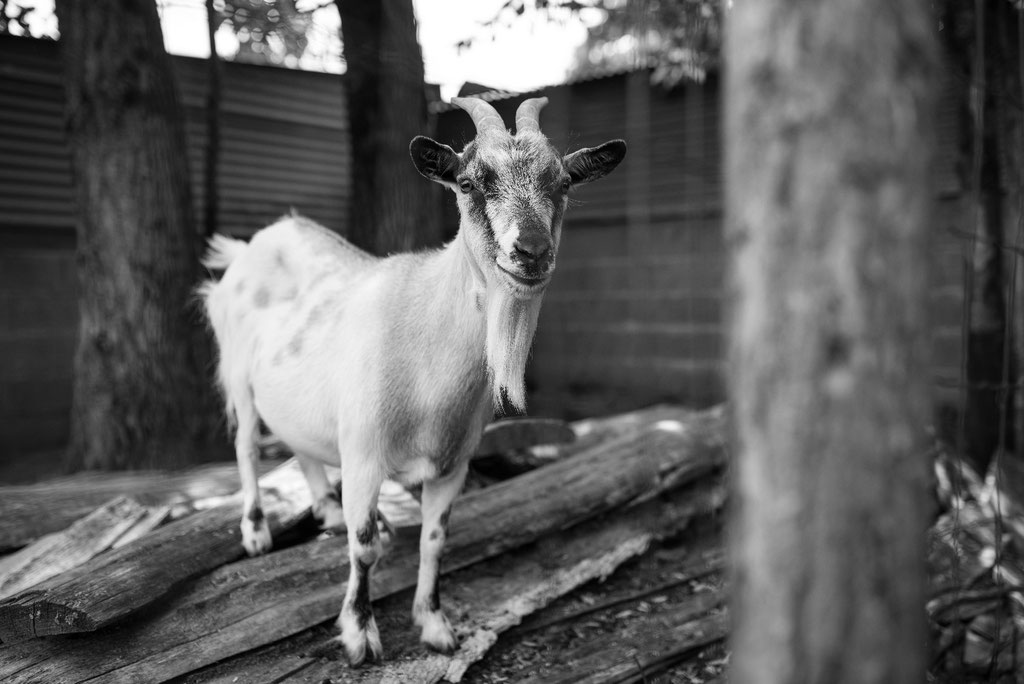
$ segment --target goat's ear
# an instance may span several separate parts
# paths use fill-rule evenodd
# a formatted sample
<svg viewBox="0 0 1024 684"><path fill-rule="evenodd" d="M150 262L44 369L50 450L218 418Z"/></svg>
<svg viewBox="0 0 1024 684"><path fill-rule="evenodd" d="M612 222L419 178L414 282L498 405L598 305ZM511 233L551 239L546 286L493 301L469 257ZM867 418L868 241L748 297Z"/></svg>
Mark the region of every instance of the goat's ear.
<svg viewBox="0 0 1024 684"><path fill-rule="evenodd" d="M622 140L613 140L593 148L585 148L567 155L563 160L573 185L594 181L606 175L616 168L626 155L626 143Z"/></svg>
<svg viewBox="0 0 1024 684"><path fill-rule="evenodd" d="M459 165L459 155L450 147L423 136L417 136L410 142L410 152L413 162L419 173L427 178L446 185L454 185Z"/></svg>

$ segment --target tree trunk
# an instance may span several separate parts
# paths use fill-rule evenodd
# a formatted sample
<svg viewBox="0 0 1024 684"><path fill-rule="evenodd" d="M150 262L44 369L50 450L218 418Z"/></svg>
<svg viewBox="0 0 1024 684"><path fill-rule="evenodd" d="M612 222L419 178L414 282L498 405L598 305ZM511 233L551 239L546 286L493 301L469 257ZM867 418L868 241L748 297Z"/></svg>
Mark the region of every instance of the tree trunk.
<svg viewBox="0 0 1024 684"><path fill-rule="evenodd" d="M206 0L207 31L210 51L207 67L209 81L207 85L206 112L207 143L204 152L204 182L205 194L203 226L203 234L207 237L213 236L218 228L219 206L219 165L221 144L221 133L220 118L222 94L222 77L223 67L216 48L216 40L215 36L220 24L220 17L214 6L214 0Z"/></svg>
<svg viewBox="0 0 1024 684"><path fill-rule="evenodd" d="M65 72L69 140L79 211L77 238L80 322L73 395L68 463L71 469L169 467L192 462L215 440L221 441L219 411L211 389L209 352L192 289L198 281L200 241L193 217L181 114L153 0L61 0L57 4Z"/></svg>
<svg viewBox="0 0 1024 684"><path fill-rule="evenodd" d="M362 2L349 0L336 2L341 16L345 59L347 66L345 79L353 160L353 187L348 219L347 235L355 244L374 253L383 254L439 244L441 239L437 207L439 189L416 172L409 158L408 144L415 135L428 135L423 63L416 37L416 23L411 0L397 0L386 2Z"/></svg>
<svg viewBox="0 0 1024 684"><path fill-rule="evenodd" d="M1002 241L1009 249L1003 249L1003 285L1005 297L1004 336L1012 344L1007 357L1009 368L1001 368L1000 384L1009 382L1014 388L1006 388L1008 395L1004 439L1010 450L1003 458L1016 459L1016 464L1001 464L1001 484L1013 493L1018 500L1024 501L1024 468L1019 464L1024 463L1024 401L1021 396L1024 385L1024 264L1024 222L1022 199L1024 183L1024 114L1021 109L1021 98L1024 91L1024 56L1021 51L1024 34L1024 12L1008 3L986 4L987 15L986 25L989 35L985 42L988 49L987 60L992 65L989 90L993 93L993 125L996 131L993 153L999 163L998 196L1002 204Z"/></svg>
<svg viewBox="0 0 1024 684"><path fill-rule="evenodd" d="M732 682L768 684L923 681L926 668L925 543L928 467L923 441L930 413L927 312L928 228L933 195L929 181L936 53L932 16L924 0L896 5L884 0L805 2L794 0L737 3L728 15L726 116L727 224L732 245L731 286L736 299L731 319L730 384L738 446L734 480L733 561L735 576Z"/></svg>
<svg viewBox="0 0 1024 684"><path fill-rule="evenodd" d="M1000 79L1005 67L1000 57L1003 48L998 33L1000 6L978 0L973 3L947 0L941 7L944 43L953 70L962 76L955 80L963 121L957 146L960 156L957 168L969 209L970 224L963 228L974 236L968 243L969 286L965 292L969 308L967 319L966 377L963 434L958 436L963 456L979 474L984 475L998 449L1004 444L1010 422L1000 415L1004 401L1004 366L1007 319L1006 315L1005 222L1001 142L1002 96Z"/></svg>

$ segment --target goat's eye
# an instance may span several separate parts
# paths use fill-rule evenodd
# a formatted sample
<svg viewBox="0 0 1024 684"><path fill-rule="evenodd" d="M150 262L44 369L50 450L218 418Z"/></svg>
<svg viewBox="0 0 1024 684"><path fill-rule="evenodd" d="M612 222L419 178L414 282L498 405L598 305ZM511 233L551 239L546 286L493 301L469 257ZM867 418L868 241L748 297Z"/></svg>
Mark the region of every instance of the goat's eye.
<svg viewBox="0 0 1024 684"><path fill-rule="evenodd" d="M458 180L458 184L461 191L466 194L470 193L474 187L473 182L466 178Z"/></svg>

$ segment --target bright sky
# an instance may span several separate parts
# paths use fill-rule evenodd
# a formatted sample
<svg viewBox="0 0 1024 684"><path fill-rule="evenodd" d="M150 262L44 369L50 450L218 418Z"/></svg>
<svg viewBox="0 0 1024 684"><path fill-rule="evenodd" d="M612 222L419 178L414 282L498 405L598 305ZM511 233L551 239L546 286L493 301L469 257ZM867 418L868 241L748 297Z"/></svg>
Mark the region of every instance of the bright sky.
<svg viewBox="0 0 1024 684"><path fill-rule="evenodd" d="M575 51L585 38L585 23L598 21L598 15L584 13L582 19L572 17L563 25L541 19L517 21L513 28L497 30L493 38L480 25L496 15L504 0L413 0L419 24L419 37L424 59L426 81L442 85L442 97L452 97L465 80L510 90L525 91L564 81ZM167 49L174 54L201 57L208 56L204 0L158 0ZM340 22L334 5L316 11L314 29L311 36L310 57L299 64L302 68L323 69L322 54L337 54L340 44L338 37ZM8 12L18 5L37 8L29 15L33 35L54 34L53 0L9 0ZM238 47L231 29L223 26L217 36L218 52L231 55ZM459 52L455 44L474 35L478 38L470 49ZM298 7L322 4L320 0L297 0ZM330 71L342 69L337 63Z"/></svg>

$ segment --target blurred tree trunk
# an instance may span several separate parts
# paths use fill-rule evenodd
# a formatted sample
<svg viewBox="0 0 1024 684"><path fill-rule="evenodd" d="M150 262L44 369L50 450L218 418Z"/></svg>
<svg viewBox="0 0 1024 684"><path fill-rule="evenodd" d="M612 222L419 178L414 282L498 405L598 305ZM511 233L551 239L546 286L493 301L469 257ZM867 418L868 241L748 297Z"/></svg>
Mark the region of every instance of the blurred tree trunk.
<svg viewBox="0 0 1024 684"><path fill-rule="evenodd" d="M727 15L726 172L732 287L736 298L731 323L730 393L734 401L738 452L734 476L733 563L735 572L731 682L766 684L924 681L927 643L924 607L928 466L923 440L930 417L927 310L928 228L934 198L930 180L936 49L932 14L926 1L893 4L887 0L804 2L797 0L762 0L736 4Z"/></svg>
<svg viewBox="0 0 1024 684"><path fill-rule="evenodd" d="M76 356L68 464L70 468L138 468L171 467L202 459L218 434L220 418L209 375L210 355L192 289L198 283L200 242L193 215L181 114L153 0L57 0L65 74L68 134L78 202L77 260L80 284L80 329Z"/></svg>
<svg viewBox="0 0 1024 684"><path fill-rule="evenodd" d="M416 36L416 23L411 0L390 0L386 2L365 2L358 0L338 0L347 70L344 76L353 156L353 192L350 202L347 235L356 244L374 253L382 254L440 243L441 238L437 189L417 173L409 158L408 145L415 135L429 134L422 58Z"/></svg>

